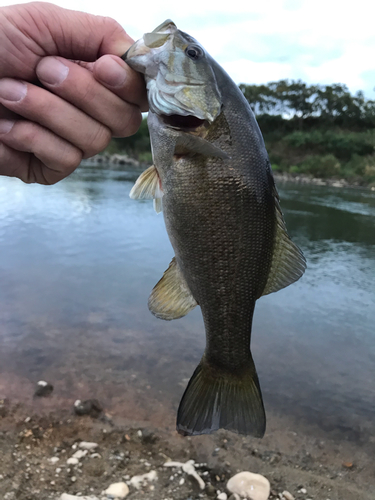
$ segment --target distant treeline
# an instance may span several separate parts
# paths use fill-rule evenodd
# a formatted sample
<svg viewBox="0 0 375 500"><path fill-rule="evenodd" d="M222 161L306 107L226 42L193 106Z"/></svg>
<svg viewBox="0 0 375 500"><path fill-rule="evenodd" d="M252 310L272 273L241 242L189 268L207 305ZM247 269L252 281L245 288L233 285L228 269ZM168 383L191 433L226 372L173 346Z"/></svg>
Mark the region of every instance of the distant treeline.
<svg viewBox="0 0 375 500"><path fill-rule="evenodd" d="M262 131L274 171L309 174L316 177L330 177L343 178L361 184L375 184L375 101L366 99L361 91L352 95L346 86L341 84L325 85L309 85L299 80L282 80L264 85L251 85L241 84L240 88L253 110ZM146 120L143 120L141 127L134 136L122 139L115 139L110 146L112 152L124 150L128 153L144 161L151 161L150 144Z"/></svg>

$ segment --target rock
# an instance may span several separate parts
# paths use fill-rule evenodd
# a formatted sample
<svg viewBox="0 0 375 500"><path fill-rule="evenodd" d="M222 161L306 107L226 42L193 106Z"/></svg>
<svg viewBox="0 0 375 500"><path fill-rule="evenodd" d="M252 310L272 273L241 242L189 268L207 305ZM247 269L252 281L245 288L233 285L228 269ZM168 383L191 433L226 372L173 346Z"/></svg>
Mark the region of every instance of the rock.
<svg viewBox="0 0 375 500"><path fill-rule="evenodd" d="M85 401L77 400L74 404L74 411L77 415L81 416L85 415L89 415L94 418L98 418L101 414L103 412L103 408L99 401L95 399L90 399Z"/></svg>
<svg viewBox="0 0 375 500"><path fill-rule="evenodd" d="M228 498L226 493L224 492L220 493L217 497L217 500L227 500L227 498Z"/></svg>
<svg viewBox="0 0 375 500"><path fill-rule="evenodd" d="M231 495L228 499L229 500L241 500L240 496L237 494L235 493Z"/></svg>
<svg viewBox="0 0 375 500"><path fill-rule="evenodd" d="M282 493L282 497L286 500L295 500L294 496L289 492L287 491L283 491Z"/></svg>
<svg viewBox="0 0 375 500"><path fill-rule="evenodd" d="M304 488L300 488L299 491L299 493L306 494L307 492L308 491Z"/></svg>
<svg viewBox="0 0 375 500"><path fill-rule="evenodd" d="M34 394L35 397L48 397L53 391L53 385L45 381L39 381L37 384Z"/></svg>
<svg viewBox="0 0 375 500"><path fill-rule="evenodd" d="M85 457L88 453L88 451L86 450L77 450L72 456L72 458L80 459Z"/></svg>
<svg viewBox="0 0 375 500"><path fill-rule="evenodd" d="M67 460L67 464L70 465L77 465L79 462L78 458L72 457L68 459Z"/></svg>
<svg viewBox="0 0 375 500"><path fill-rule="evenodd" d="M148 481L152 481L157 480L157 474L155 470L148 472L142 475L138 475L134 476L130 479L129 483L137 489L138 489Z"/></svg>
<svg viewBox="0 0 375 500"><path fill-rule="evenodd" d="M9 411L9 403L8 399L4 398L5 399L0 399L0 418L3 418L7 416Z"/></svg>
<svg viewBox="0 0 375 500"><path fill-rule="evenodd" d="M264 476L246 471L237 474L228 480L227 487L228 491L238 494L241 498L250 498L253 500L267 500L269 496L270 492L270 483Z"/></svg>
<svg viewBox="0 0 375 500"><path fill-rule="evenodd" d="M206 488L205 489L206 495L210 497L215 497L216 495L216 488L211 484L207 484Z"/></svg>
<svg viewBox="0 0 375 500"><path fill-rule="evenodd" d="M83 441L79 443L79 448L90 451L96 449L98 446L98 444L93 442L89 442Z"/></svg>
<svg viewBox="0 0 375 500"><path fill-rule="evenodd" d="M129 493L129 489L126 483L122 482L117 482L119 483L114 483L109 486L105 492L106 495L117 499L121 499L126 497Z"/></svg>
<svg viewBox="0 0 375 500"><path fill-rule="evenodd" d="M52 464L56 464L59 460L59 458L57 457L51 457L53 458L49 458L48 461Z"/></svg>

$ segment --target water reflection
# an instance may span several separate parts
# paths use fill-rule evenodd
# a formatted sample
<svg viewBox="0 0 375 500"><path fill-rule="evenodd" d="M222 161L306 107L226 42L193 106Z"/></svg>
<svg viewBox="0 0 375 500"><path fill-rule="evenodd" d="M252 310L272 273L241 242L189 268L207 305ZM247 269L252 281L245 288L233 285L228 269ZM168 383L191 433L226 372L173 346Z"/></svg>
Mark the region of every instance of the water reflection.
<svg viewBox="0 0 375 500"><path fill-rule="evenodd" d="M53 187L26 185L14 179L0 178L0 360L3 375L7 373L22 383L42 378L58 380L59 395L69 394L77 380L86 388L100 386L109 404L120 407L133 390L135 375L144 381L144 387L153 386L153 392L138 392L146 407L153 401L175 409L185 385L184 379L190 376L204 349L203 326L199 308L175 323L156 320L147 310L147 296L174 256L165 231L163 217L154 213L151 202L130 200L128 194L139 172L101 166L86 166L64 181ZM288 288L259 300L254 320L253 349L267 408L316 422L324 428L363 437L375 431L373 420L375 343L373 326L375 322L375 193L369 191L283 184L279 189L289 232L303 249L308 261L308 268L302 280Z"/></svg>

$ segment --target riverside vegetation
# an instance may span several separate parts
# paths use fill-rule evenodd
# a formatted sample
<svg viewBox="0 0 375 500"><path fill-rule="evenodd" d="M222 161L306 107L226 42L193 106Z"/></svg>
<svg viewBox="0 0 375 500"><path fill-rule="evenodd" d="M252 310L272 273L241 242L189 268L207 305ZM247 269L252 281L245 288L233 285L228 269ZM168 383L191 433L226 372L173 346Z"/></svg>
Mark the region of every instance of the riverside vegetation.
<svg viewBox="0 0 375 500"><path fill-rule="evenodd" d="M305 174L314 177L344 179L353 184L375 186L375 101L367 99L360 90L353 96L344 84L320 85L309 85L299 80L281 80L263 85L254 85L240 84L240 88L253 109L262 132L273 169L275 173ZM146 118L144 119L138 132L130 137L113 139L107 150L110 154L124 152L136 158L141 162L152 163L150 144Z"/></svg>

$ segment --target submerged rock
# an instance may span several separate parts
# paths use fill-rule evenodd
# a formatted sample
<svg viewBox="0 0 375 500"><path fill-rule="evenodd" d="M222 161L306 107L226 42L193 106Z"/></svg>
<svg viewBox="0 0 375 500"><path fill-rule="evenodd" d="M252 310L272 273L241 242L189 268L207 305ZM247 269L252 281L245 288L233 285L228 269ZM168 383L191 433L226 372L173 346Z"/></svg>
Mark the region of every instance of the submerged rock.
<svg viewBox="0 0 375 500"><path fill-rule="evenodd" d="M242 498L254 500L267 500L270 493L270 483L264 476L246 471L237 474L228 480L227 488L231 493L238 494Z"/></svg>
<svg viewBox="0 0 375 500"><path fill-rule="evenodd" d="M103 407L97 399L90 399L85 401L77 400L74 404L74 411L78 416L89 415L94 418L98 418L103 411Z"/></svg>
<svg viewBox="0 0 375 500"><path fill-rule="evenodd" d="M53 385L45 381L42 380L37 383L36 389L34 393L34 396L39 397L46 397L50 395L53 391L54 388Z"/></svg>

